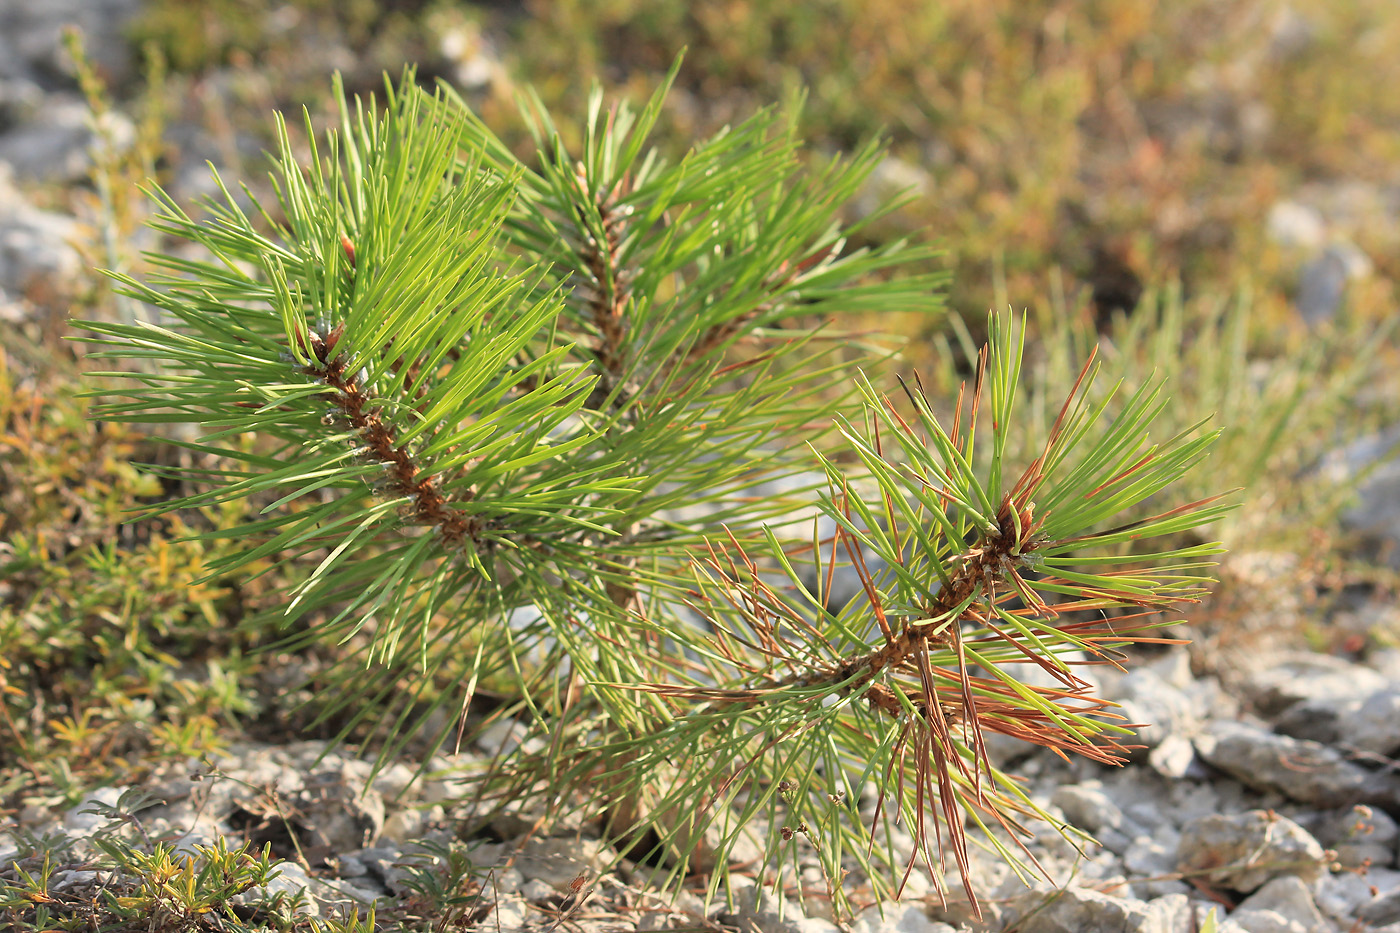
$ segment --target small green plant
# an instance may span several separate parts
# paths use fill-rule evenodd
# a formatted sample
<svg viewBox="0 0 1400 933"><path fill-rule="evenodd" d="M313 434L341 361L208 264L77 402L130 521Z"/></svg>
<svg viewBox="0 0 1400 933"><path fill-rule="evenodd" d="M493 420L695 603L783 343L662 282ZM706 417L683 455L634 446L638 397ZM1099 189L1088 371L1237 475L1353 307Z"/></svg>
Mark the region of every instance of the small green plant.
<svg viewBox="0 0 1400 933"><path fill-rule="evenodd" d="M91 839L92 855L79 859L70 840L19 836L19 854L8 864L0 866L0 918L13 930L63 930L234 931L291 927L290 916L298 907L281 894L263 897L249 895L279 874L268 849L254 853L247 845L230 849L222 838L212 845L196 845L184 853L167 841L150 839L134 812L153 802L142 790L132 788L112 806L95 804L83 811L108 818ZM249 893L248 904L234 905L235 898ZM250 917L272 923L245 923ZM289 922L276 923L279 911Z"/></svg>
<svg viewBox="0 0 1400 933"><path fill-rule="evenodd" d="M267 848L260 853L249 852L246 846L230 850L223 838L208 846L196 845L192 853L183 854L167 843L156 843L149 851L100 836L95 843L122 875L132 880L121 893L106 895L106 905L115 920L129 922L140 920L173 928L190 928L193 924L219 929L219 920L239 920L231 902L234 897L276 878L278 871Z"/></svg>
<svg viewBox="0 0 1400 933"><path fill-rule="evenodd" d="M425 925L435 929L449 929L466 927L479 923L490 914L494 901L489 877L471 861L467 847L458 840L447 844L425 843L405 865L406 875L402 883L407 892L383 914L385 919L394 921L405 929L419 928Z"/></svg>
<svg viewBox="0 0 1400 933"><path fill-rule="evenodd" d="M666 88L638 112L591 97L580 154L569 153L543 108L529 105L537 153L521 162L448 89L431 95L404 79L380 102L343 102L339 130L300 155L284 125L273 177L279 203L245 210L231 194L195 218L158 190L158 230L201 247L205 255L154 253L150 280L115 274L124 292L160 309L160 324L84 323L108 356L161 363L101 392L105 419L198 423L205 435L183 445L222 466L179 476L208 488L162 506L166 511L258 500L257 519L197 536L237 544L209 572L233 576L262 561L309 563L280 612L296 646L337 639L347 647L326 708L381 727L386 757L423 729L437 743L475 716L470 700L483 683L509 699L497 712L533 733L480 778L483 799L599 814L624 853L669 859L674 879L704 862L718 885L739 838L758 834L775 863L815 848L838 901L851 866L891 893L921 864L942 888L947 853L968 886L965 823L974 820L1011 861L1022 816L1045 817L989 758L982 736L992 730L1106 762L1119 761L1126 733L1074 665L1116 662L1118 646L1149 637L1159 611L1198 597L1214 544L1176 544L1177 536L1224 513L1213 500L1155 505L1207 452L1215 436L1197 423L1154 442L1147 431L1169 402L1151 383L1131 392L1111 418L1087 363L1028 463L1008 459L1025 333L1009 315L994 315L975 381L948 422L915 384L896 403L852 367L889 354L870 336L836 331L839 315L937 310L936 278L892 274L928 255L899 243L873 252L847 246L869 218L843 227L842 211L880 156L872 145L841 161L802 160L791 122L767 111L669 161L646 145ZM862 592L844 606L829 596L838 563L852 568ZM839 530L823 541L794 516L814 501ZM1042 669L1058 687L1026 687L1016 673ZM1158 541L1148 556L1124 557L1122 543Z"/></svg>
<svg viewBox="0 0 1400 933"><path fill-rule="evenodd" d="M18 357L0 360L0 617L0 636L7 653L0 665L0 797L5 807L72 805L92 786L138 779L154 761L215 750L231 725L261 712L249 682L263 662L249 650L260 639L255 628L238 629L270 580L208 579L208 562L229 545L183 540L196 530L235 522L248 506L130 520L168 494L157 478L136 468L134 461L168 460L172 452L123 425L91 420L89 401L77 398L78 374L55 358L30 367L21 360L44 361L44 352L16 337L5 346ZM183 749L165 745L165 737L182 739Z"/></svg>

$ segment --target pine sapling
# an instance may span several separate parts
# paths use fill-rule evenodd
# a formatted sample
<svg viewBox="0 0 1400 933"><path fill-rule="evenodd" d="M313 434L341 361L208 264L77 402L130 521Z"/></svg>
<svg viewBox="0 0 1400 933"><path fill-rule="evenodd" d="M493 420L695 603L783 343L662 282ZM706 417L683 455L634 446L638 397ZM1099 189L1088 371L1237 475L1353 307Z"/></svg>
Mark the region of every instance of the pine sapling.
<svg viewBox="0 0 1400 933"><path fill-rule="evenodd" d="M877 145L829 162L802 154L791 120L768 110L670 160L647 145L667 87L638 112L593 95L576 156L538 102L526 104L537 153L522 162L449 90L421 91L408 74L379 101L342 101L338 129L319 141L307 118L305 159L280 120L271 205L224 188L193 217L156 187L156 229L199 250L151 254L148 277L113 274L123 292L159 310L159 324L86 322L103 355L158 363L104 390L101 418L196 423L203 436L179 443L219 466L176 474L194 490L160 509L192 509L247 498L262 505L259 520L201 534L247 543L210 573L246 572L265 558L308 567L279 610L292 646L339 643L340 664L319 692L320 713L392 757L414 742L471 741L472 729L510 721L522 732L477 779L480 801L594 816L622 854L665 860L674 878L708 867L717 886L742 840L759 836L775 873L815 856L839 902L849 870L894 893L920 865L941 889L949 853L970 896L967 820L1013 863L1024 817L1048 818L992 760L983 737L990 731L1105 762L1121 762L1128 733L1075 665L1117 662L1122 644L1151 639L1159 610L1198 597L1213 545L1173 546L1171 537L1220 516L1213 499L1155 512L1141 509L1205 456L1214 436L1199 427L1154 445L1146 431L1167 401L1150 385L1114 405L1085 402L1097 368L1088 365L1035 460L1011 464L1023 330L996 314L973 388L946 428L917 386L895 404L854 368L889 356L888 344L833 323L939 308L939 276L913 274L930 256L909 244L852 248L870 218L848 223L846 207L880 158ZM831 597L838 564L856 575L861 592L844 606ZM824 538L791 517L815 503L837 530ZM1035 668L1057 686L1027 686L1016 672ZM472 699L488 688L501 702L482 716Z"/></svg>

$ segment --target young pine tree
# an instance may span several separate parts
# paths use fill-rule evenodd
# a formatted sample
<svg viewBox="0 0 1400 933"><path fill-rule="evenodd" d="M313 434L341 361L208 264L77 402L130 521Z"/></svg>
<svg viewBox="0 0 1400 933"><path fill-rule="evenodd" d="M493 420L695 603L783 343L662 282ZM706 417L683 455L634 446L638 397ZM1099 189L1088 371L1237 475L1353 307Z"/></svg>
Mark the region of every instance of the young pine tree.
<svg viewBox="0 0 1400 933"><path fill-rule="evenodd" d="M124 292L159 309L159 324L85 323L109 356L154 360L106 395L105 419L194 422L204 433L183 445L224 465L184 477L204 490L164 506L182 510L251 496L264 505L258 522L207 532L247 546L211 573L228 574L269 557L309 567L281 610L297 641L343 642L343 661L321 713L379 729L385 758L428 729L435 746L466 720L482 684L510 700L500 711L542 741L519 743L479 781L485 798L596 815L624 852L667 858L677 879L690 867L723 867L741 837L759 835L773 856L816 852L836 897L853 865L881 889L896 889L921 862L941 887L948 853L967 882L966 821L1016 839L1022 816L1044 817L986 754L989 730L1108 762L1122 760L1122 728L1066 659L1103 661L1156 624L1154 612L1200 594L1200 568L1216 546L1171 547L1130 559L1126 543L1172 535L1216 518L1222 508L1205 501L1155 514L1137 508L1203 458L1213 436L1194 432L1153 445L1145 432L1165 400L1148 388L1108 411L1085 403L1090 365L1031 463L1007 462L1024 333L997 315L972 388L946 426L917 388L886 399L852 365L883 350L831 321L938 308L936 277L889 274L928 258L918 247L853 248L843 211L881 155L873 145L839 161L803 158L790 121L767 111L670 161L646 146L666 88L637 113L593 95L576 155L538 105L527 108L538 152L522 162L447 89L428 94L407 76L380 101L343 101L339 128L299 158L282 123L272 178L277 202L245 208L227 189L195 219L157 188L157 229L200 250L153 255L148 279L116 276ZM822 540L791 517L816 503L837 530ZM842 606L830 597L838 563L855 573L861 592ZM1016 675L1031 665L1057 683L1028 688Z"/></svg>

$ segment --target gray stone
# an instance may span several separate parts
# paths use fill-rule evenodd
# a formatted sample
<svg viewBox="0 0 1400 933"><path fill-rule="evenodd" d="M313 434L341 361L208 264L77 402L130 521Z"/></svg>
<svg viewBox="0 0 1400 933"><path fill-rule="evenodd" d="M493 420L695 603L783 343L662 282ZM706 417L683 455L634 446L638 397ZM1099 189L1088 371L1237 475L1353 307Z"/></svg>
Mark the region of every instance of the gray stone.
<svg viewBox="0 0 1400 933"><path fill-rule="evenodd" d="M1160 898L1170 894L1189 894L1190 888L1176 875L1176 857L1177 835L1174 830L1170 835L1157 840L1149 836L1138 836L1123 854L1123 865L1133 879L1133 894L1143 899Z"/></svg>
<svg viewBox="0 0 1400 933"><path fill-rule="evenodd" d="M1400 887L1400 872L1382 868L1373 868L1366 872L1343 871L1324 875L1318 884L1314 896L1316 904L1323 913L1345 927L1354 924L1358 910L1380 894Z"/></svg>
<svg viewBox="0 0 1400 933"><path fill-rule="evenodd" d="M387 802L400 803L409 802L415 794L418 771L401 762L394 762L374 776L372 786Z"/></svg>
<svg viewBox="0 0 1400 933"><path fill-rule="evenodd" d="M42 105L45 95L43 89L36 83L28 78L19 76L12 77L4 76L0 78L0 132L7 128L31 119ZM0 56L6 55L6 48L0 39Z"/></svg>
<svg viewBox="0 0 1400 933"><path fill-rule="evenodd" d="M3 50L13 56L5 65L26 72L49 84L70 83L74 68L62 44L62 31L65 25L76 25L82 32L87 53L107 79L119 83L132 75L133 58L130 43L126 41L126 30L142 8L141 0L46 0L39 2L24 0L8 0L0 5L0 33L7 41Z"/></svg>
<svg viewBox="0 0 1400 933"><path fill-rule="evenodd" d="M1177 871L1243 892L1252 892L1274 877L1295 875L1312 882L1322 875L1325 866L1323 847L1296 822L1269 811L1256 810L1240 814L1218 814L1202 817L1184 827L1177 851Z"/></svg>
<svg viewBox="0 0 1400 933"><path fill-rule="evenodd" d="M1346 751L1355 751L1388 757L1400 750L1400 691L1392 687L1364 696L1340 696L1312 698L1291 706L1280 716L1276 726L1277 730L1295 737L1334 745Z"/></svg>
<svg viewBox="0 0 1400 933"><path fill-rule="evenodd" d="M337 874L343 879L363 877L368 874L369 869L365 862L356 854L345 854L337 857L336 862Z"/></svg>
<svg viewBox="0 0 1400 933"><path fill-rule="evenodd" d="M1270 209L1267 220L1267 231L1271 240L1286 248L1310 249L1320 247L1326 236L1326 221L1316 208L1289 199L1275 203Z"/></svg>
<svg viewBox="0 0 1400 933"><path fill-rule="evenodd" d="M1190 652L1184 647L1168 648L1164 653L1143 665L1140 669L1152 671L1171 687L1185 691L1193 689L1198 682L1191 668Z"/></svg>
<svg viewBox="0 0 1400 933"><path fill-rule="evenodd" d="M1285 876L1272 879L1239 905L1229 918L1251 933L1329 933L1330 927L1315 904L1309 886L1297 876Z"/></svg>
<svg viewBox="0 0 1400 933"><path fill-rule="evenodd" d="M539 838L528 841L517 855L514 864L526 880L541 880L561 890L583 871L596 876L612 859L613 851L600 840L583 838Z"/></svg>
<svg viewBox="0 0 1400 933"><path fill-rule="evenodd" d="M829 919L821 917L808 916L796 921L794 925L800 933L841 933L841 928ZM925 933L957 933L953 929L945 924L934 923ZM638 931L649 929L639 922Z"/></svg>
<svg viewBox="0 0 1400 933"><path fill-rule="evenodd" d="M646 911L637 916L636 927L638 931L662 931L671 928L671 916L669 912L663 911ZM833 924L833 932L838 929Z"/></svg>
<svg viewBox="0 0 1400 933"><path fill-rule="evenodd" d="M368 877L361 877L353 880L341 879L318 878L316 891L317 901L336 906L349 906L357 908L374 904L378 899L387 897L387 892L375 885Z"/></svg>
<svg viewBox="0 0 1400 933"><path fill-rule="evenodd" d="M222 835L216 825L204 823L185 832L176 834L166 840L173 845L174 852L178 855L196 856L200 854L200 847L208 848L216 845L218 838Z"/></svg>
<svg viewBox="0 0 1400 933"><path fill-rule="evenodd" d="M1123 853L1123 866L1133 882L1133 894L1143 899L1159 898L1171 894L1185 894L1189 889L1176 876L1176 847L1180 840L1180 833L1169 827L1164 827L1155 835L1138 835Z"/></svg>
<svg viewBox="0 0 1400 933"><path fill-rule="evenodd" d="M519 870L513 867L493 869L489 874L490 883L493 890L506 891L516 891L523 887L526 882Z"/></svg>
<svg viewBox="0 0 1400 933"><path fill-rule="evenodd" d="M1124 855L1124 866L1133 874L1145 877L1163 876L1175 873L1180 834L1168 828L1161 831L1155 836L1138 836Z"/></svg>
<svg viewBox="0 0 1400 933"><path fill-rule="evenodd" d="M1358 912L1358 918L1364 922L1376 926L1385 926L1393 924L1400 924L1400 887L1378 896L1373 900L1360 908Z"/></svg>
<svg viewBox="0 0 1400 933"><path fill-rule="evenodd" d="M268 761L301 772L309 772L321 767L333 767L332 759L343 760L341 756L332 754L332 748L325 741L311 740L289 743L284 746L252 749L255 759ZM292 677L298 676L298 668L293 668ZM239 753L236 748L232 754Z"/></svg>
<svg viewBox="0 0 1400 933"><path fill-rule="evenodd" d="M1186 892L1172 892L1156 898L1148 902L1148 919L1143 928L1144 933L1176 933L1190 929L1190 925L1193 908Z"/></svg>
<svg viewBox="0 0 1400 933"><path fill-rule="evenodd" d="M1168 787L1163 795L1163 809L1177 829L1200 817L1224 813L1236 813L1259 808L1264 800L1273 795L1262 795L1234 781L1217 779L1210 782L1182 782ZM1212 769L1211 778L1217 777Z"/></svg>
<svg viewBox="0 0 1400 933"><path fill-rule="evenodd" d="M960 931L972 929L981 930L1000 930L1006 924L1007 909L1017 897L1023 895L1026 889L1025 883L1017 879L994 889L988 889L988 896L980 898L981 920L977 919L964 892L959 885L948 892L945 906L935 897L929 899L929 912L932 919L949 925Z"/></svg>
<svg viewBox="0 0 1400 933"><path fill-rule="evenodd" d="M1194 744L1186 736L1178 734L1168 734L1154 747L1149 750L1148 761L1153 770L1164 777L1179 780L1190 778L1205 778L1205 767L1197 756Z"/></svg>
<svg viewBox="0 0 1400 933"><path fill-rule="evenodd" d="M1147 782L1139 783L1135 781L1131 792L1116 795L1125 802L1121 805L1126 816L1145 830L1152 831L1162 827L1175 827L1172 809L1163 798L1169 789L1156 787ZM1132 772L1124 770L1121 775L1126 779Z"/></svg>
<svg viewBox="0 0 1400 933"><path fill-rule="evenodd" d="M808 917L818 917L834 922L836 916L831 899L827 891L827 880L825 872L819 864L804 861L800 873L800 902L802 910Z"/></svg>
<svg viewBox="0 0 1400 933"><path fill-rule="evenodd" d="M505 862L509 854L506 845L502 843L486 842L478 842L471 847L467 854L468 860L479 869L490 869Z"/></svg>
<svg viewBox="0 0 1400 933"><path fill-rule="evenodd" d="M995 853L986 851L976 846L968 846L969 875L977 892L996 892L1010 886L1016 894L1025 889L1023 884L1016 878L1005 860L998 858ZM949 881L953 888L947 896L951 905L960 898L965 898L965 894L959 881ZM957 926L958 922L946 916L936 917ZM984 902L983 910L990 909ZM928 875L925 869L922 874Z"/></svg>
<svg viewBox="0 0 1400 933"><path fill-rule="evenodd" d="M682 889L674 893L667 907L668 911L674 916L684 917L693 922L703 922L706 917L706 905L704 900L694 892Z"/></svg>
<svg viewBox="0 0 1400 933"><path fill-rule="evenodd" d="M276 875L264 885L254 887L234 896L230 901L234 906L245 907L255 906L281 895L288 901L301 897L307 916L320 917L319 901L310 896L309 890L313 881L302 867L292 862L282 862L275 865Z"/></svg>
<svg viewBox="0 0 1400 933"><path fill-rule="evenodd" d="M522 886L519 892L522 897L531 902L542 904L555 902L559 899L560 893L555 887L539 879L531 879Z"/></svg>
<svg viewBox="0 0 1400 933"><path fill-rule="evenodd" d="M423 811L416 809L399 810L386 817L381 833L381 838L400 844L405 844L414 840L421 835L425 822ZM441 807L433 808L441 811Z"/></svg>
<svg viewBox="0 0 1400 933"><path fill-rule="evenodd" d="M1297 60L1316 44L1317 36L1317 27L1305 16L1292 6L1284 6L1276 11L1272 18L1268 47L1268 56L1276 62L1284 63Z"/></svg>
<svg viewBox="0 0 1400 933"><path fill-rule="evenodd" d="M502 719L490 725L476 736L476 746L486 755L492 757L508 754L520 746L530 731L526 724L514 719Z"/></svg>
<svg viewBox="0 0 1400 933"><path fill-rule="evenodd" d="M52 892L68 891L74 888L85 887L96 883L100 873L96 871L80 870L62 870L53 872L48 881L48 890Z"/></svg>
<svg viewBox="0 0 1400 933"><path fill-rule="evenodd" d="M1279 792L1292 800L1324 807L1342 806L1360 802L1379 802L1393 799L1400 787L1400 777L1384 772L1371 772L1348 760L1337 750L1317 743L1274 734L1243 723L1223 721L1210 724L1196 739L1196 750L1207 763L1228 773L1253 789Z"/></svg>
<svg viewBox="0 0 1400 933"><path fill-rule="evenodd" d="M197 786L197 782L190 778L188 769L176 767L169 771L157 772L143 788L153 797L151 806L141 811L143 816L148 818L160 812L163 807L170 807L180 802L189 801Z"/></svg>
<svg viewBox="0 0 1400 933"><path fill-rule="evenodd" d="M750 884L737 887L734 894L734 907L729 914L741 929L763 930L767 933L798 933L798 923L804 916L800 908L789 900L765 885Z"/></svg>
<svg viewBox="0 0 1400 933"><path fill-rule="evenodd" d="M526 901L518 895L503 890L496 899L493 914L477 924L480 929L488 930L515 931L524 929L529 915L529 909Z"/></svg>
<svg viewBox="0 0 1400 933"><path fill-rule="evenodd" d="M1146 879L1132 882L1128 889L1134 897L1152 903L1163 898L1176 896L1189 897L1195 893L1194 889L1186 883L1171 877L1155 877L1150 879Z"/></svg>
<svg viewBox="0 0 1400 933"><path fill-rule="evenodd" d="M1336 852L1338 864L1346 868L1360 868L1364 866L1390 867L1394 860L1396 842L1400 832L1395 820L1382 810L1362 804L1333 813L1322 815L1313 828L1313 833L1322 845Z"/></svg>
<svg viewBox="0 0 1400 933"><path fill-rule="evenodd" d="M355 854L355 858L365 867L368 877L380 883L389 893L398 894L408 890L403 882L411 876L409 870L413 863L406 858L402 850L396 847L376 847L363 850ZM419 863L436 861L436 857L420 856L413 861Z"/></svg>
<svg viewBox="0 0 1400 933"><path fill-rule="evenodd" d="M1125 814L1129 815L1133 822L1142 827L1149 833L1164 830L1169 830L1175 833L1175 826L1164 812L1162 802L1152 804L1131 804L1125 810Z"/></svg>
<svg viewBox="0 0 1400 933"><path fill-rule="evenodd" d="M1120 829L1124 824L1124 814L1102 789L1102 781L1092 780L1078 784L1062 786L1055 791L1051 799L1052 804L1059 807L1068 822L1077 828L1096 834L1105 828Z"/></svg>
<svg viewBox="0 0 1400 933"><path fill-rule="evenodd" d="M164 186L169 194L181 203L193 203L210 197L222 205L231 200L238 208L251 215L257 211L248 192L242 189L220 188L216 176L226 181L241 174L238 166L229 164L230 156L243 156L245 166L252 161L260 147L243 132L231 127L232 142L226 134L213 132L200 122L176 119L166 126L163 138L167 146L181 155L172 166L168 185Z"/></svg>
<svg viewBox="0 0 1400 933"><path fill-rule="evenodd" d="M1095 839L1106 852L1121 856L1131 846L1133 837L1123 831L1109 827L1104 827L1095 833Z"/></svg>
<svg viewBox="0 0 1400 933"><path fill-rule="evenodd" d="M1077 827L1067 826L1063 828L1051 822L1039 822L1027 826L1033 835L1026 843L1037 852L1038 857L1048 856L1052 859L1073 862L1093 854L1091 843L1092 838L1077 831ZM1050 813L1052 817L1056 815L1052 806Z"/></svg>
<svg viewBox="0 0 1400 933"><path fill-rule="evenodd" d="M749 510L758 507L768 510L768 516L752 516L762 519L782 537L790 536L804 542L812 541L814 526L816 535L824 544L822 551L823 569L830 559L832 539L840 526L818 506L820 496L829 490L829 480L823 471L803 470L784 475L768 476L734 492L734 498L744 500ZM852 567L848 556L841 547L837 552L832 585L828 589L810 554L791 563L803 586L814 595L821 589L827 607L838 610L854 598L861 598L864 591L859 575ZM695 503L667 510L666 518L687 523L713 521L717 508L714 503ZM864 555L868 571L877 577L887 570L887 563L867 551ZM852 483L852 491L870 502L878 502L878 491L860 482ZM786 583L785 574L779 581Z"/></svg>
<svg viewBox="0 0 1400 933"><path fill-rule="evenodd" d="M1377 846L1361 843L1339 845L1332 849L1336 855L1335 861L1342 869L1367 870L1374 867L1391 867L1397 864L1395 850L1391 847Z"/></svg>
<svg viewBox="0 0 1400 933"><path fill-rule="evenodd" d="M852 933L953 933L953 928L947 924L930 918L924 905L907 901L884 902L865 909L851 926Z"/></svg>
<svg viewBox="0 0 1400 933"><path fill-rule="evenodd" d="M32 293L50 292L56 295L68 295L84 270L83 261L72 244L80 236L80 227L76 220L68 216L38 209L29 204L13 186L8 168L0 164L0 302L17 300Z"/></svg>
<svg viewBox="0 0 1400 933"><path fill-rule="evenodd" d="M1357 750L1392 758L1400 748L1400 690L1393 687L1370 695L1355 708L1344 711L1339 718L1339 738L1342 745L1349 750Z"/></svg>
<svg viewBox="0 0 1400 933"><path fill-rule="evenodd" d="M42 832L49 824L54 822L52 815L48 809L37 804L31 804L21 806L15 818L19 827L26 828L36 832Z"/></svg>
<svg viewBox="0 0 1400 933"><path fill-rule="evenodd" d="M1127 882L1121 856L1130 846L1130 841L1126 841L1117 849L1106 848L1095 853L1091 853L1079 863L1079 876L1088 887L1090 881L1095 888L1127 895L1126 889L1120 890Z"/></svg>
<svg viewBox="0 0 1400 933"><path fill-rule="evenodd" d="M1280 713L1274 723L1276 731L1299 739L1327 744L1338 744L1340 736L1340 721L1344 713L1358 709L1363 701L1363 697L1344 695L1340 696L1313 697L1294 704Z"/></svg>
<svg viewBox="0 0 1400 933"><path fill-rule="evenodd" d="M77 804L67 810L63 818L63 829L76 833L90 833L112 822L112 818L93 811L93 806L99 804L114 808L122 794L124 788L108 787L100 787L90 792Z"/></svg>
<svg viewBox="0 0 1400 933"><path fill-rule="evenodd" d="M755 864L763 859L762 829L755 823L736 825L734 814L727 812L698 815L695 807L673 802L666 805L655 788L669 786L673 777L661 773L654 786L630 789L616 801L608 819L614 832L627 833L638 827L649 826L663 839L662 853L669 866L685 860L690 872L709 873L717 868L721 859L731 866Z"/></svg>
<svg viewBox="0 0 1400 933"><path fill-rule="evenodd" d="M220 767L227 776L228 780L208 780L200 782L204 795L199 805L217 818L225 819L236 805L252 813L263 812L270 808L274 798L290 799L301 793L307 784L302 770L291 766L264 750L259 750L226 762L221 760ZM344 847L352 850L360 846L356 844Z"/></svg>
<svg viewBox="0 0 1400 933"><path fill-rule="evenodd" d="M1016 899L1012 909L1019 917L1010 924L1021 933L1083 933L1087 931L1122 931L1126 933L1170 933L1170 916L1175 912L1176 902L1154 909L1145 902L1130 898L1115 897L1089 888L1073 886L1052 891L1027 894ZM1186 899L1177 894L1183 905Z"/></svg>
<svg viewBox="0 0 1400 933"><path fill-rule="evenodd" d="M307 777L303 789L295 798L296 822L306 830L314 843L327 846L332 852L351 851L372 843L379 837L386 819L383 798L367 784L369 768L368 762L341 762L339 767L322 770Z"/></svg>
<svg viewBox="0 0 1400 933"><path fill-rule="evenodd" d="M1267 666L1250 673L1239 686L1260 716L1274 717L1293 704L1309 699L1353 696L1362 697L1390 686L1383 675L1370 668L1326 655L1299 652L1268 658ZM1394 510L1400 518L1400 505Z"/></svg>
<svg viewBox="0 0 1400 933"><path fill-rule="evenodd" d="M1356 504L1340 515L1342 527L1372 545L1373 553L1378 557L1387 557L1392 568L1400 568L1400 455L1400 425L1393 425L1380 432L1358 440L1329 455L1323 469L1328 478L1339 485L1351 483L1360 478L1356 491ZM1364 689L1351 691L1368 694L1391 685L1382 680ZM1373 670L1372 677L1381 678Z"/></svg>
<svg viewBox="0 0 1400 933"><path fill-rule="evenodd" d="M1330 245L1307 262L1300 271L1298 292L1295 301L1298 313L1308 325L1316 325L1333 318L1341 306L1349 281L1369 276L1372 267L1371 260L1352 243L1338 242Z"/></svg>
<svg viewBox="0 0 1400 933"><path fill-rule="evenodd" d="M874 169L852 203L852 213L857 217L867 216L896 198L911 197L917 199L927 196L934 188L934 177L922 167L893 156L886 156Z"/></svg>
<svg viewBox="0 0 1400 933"><path fill-rule="evenodd" d="M1137 740L1152 750L1157 747L1171 735L1190 736L1197 731L1200 722L1190 698L1181 690L1173 686L1153 669L1137 669L1120 680L1119 693L1124 708L1122 713L1132 722L1147 723L1137 731Z"/></svg>
<svg viewBox="0 0 1400 933"><path fill-rule="evenodd" d="M424 780L421 786L420 796L422 801L431 804L447 804L462 799L464 792L464 778L459 774L454 773L447 763L435 758L429 769L430 776Z"/></svg>
<svg viewBox="0 0 1400 933"><path fill-rule="evenodd" d="M1266 910L1250 910L1238 909L1218 927L1219 933L1307 933L1307 928L1300 922L1292 920L1274 911ZM1329 928L1324 928L1324 933L1330 933Z"/></svg>
<svg viewBox="0 0 1400 933"><path fill-rule="evenodd" d="M86 104L77 96L49 95L35 120L24 123L0 136L0 160L11 168L16 178L29 182L72 184L79 182L87 175L91 162L91 150L94 140L89 124L90 116Z"/></svg>
<svg viewBox="0 0 1400 933"><path fill-rule="evenodd" d="M491 817L489 825L492 834L501 839L512 839L537 833L540 827L548 824L552 835L561 836L578 831L582 825L582 819L572 813L561 816L551 816L539 801L531 801L526 803L512 802L503 804Z"/></svg>
<svg viewBox="0 0 1400 933"><path fill-rule="evenodd" d="M1314 897L1317 905L1323 913L1345 928L1356 924L1358 911L1379 895L1400 888L1400 872L1381 868L1373 868L1364 873L1345 871L1325 875L1318 884Z"/></svg>
<svg viewBox="0 0 1400 933"><path fill-rule="evenodd" d="M1192 702L1199 718L1202 721L1221 719L1239 719L1245 712L1238 690L1232 685L1228 690L1217 676L1202 676L1196 680L1184 691ZM1303 615L1300 609L1299 618Z"/></svg>
<svg viewBox="0 0 1400 933"><path fill-rule="evenodd" d="M1388 647L1368 653L1367 665L1375 669L1391 682L1400 682L1400 648ZM1378 608L1381 618L1371 624L1400 632L1400 607L1383 606Z"/></svg>

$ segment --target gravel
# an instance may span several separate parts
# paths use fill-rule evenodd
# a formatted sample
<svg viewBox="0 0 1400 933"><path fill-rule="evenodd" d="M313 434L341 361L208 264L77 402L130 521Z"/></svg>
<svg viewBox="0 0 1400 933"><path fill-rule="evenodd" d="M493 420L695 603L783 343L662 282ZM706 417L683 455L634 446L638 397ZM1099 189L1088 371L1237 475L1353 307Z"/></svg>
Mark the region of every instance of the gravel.
<svg viewBox="0 0 1400 933"><path fill-rule="evenodd" d="M1172 721L1196 730L1206 763L1197 777L1171 777L1141 761L1119 769L1059 760L1041 751L1022 759L1031 798L1095 835L1098 843L1078 851L1053 832L1040 832L1028 845L1051 877L1027 887L993 856L973 849L972 870L984 907L984 921L975 921L954 876L946 905L923 883L911 885L902 901L868 902L842 928L870 933L1118 931L1188 933L1214 908L1225 931L1338 931L1400 922L1395 805L1351 800L1360 793L1376 799L1390 776L1385 768L1350 759L1335 747L1272 733L1267 722L1211 719L1198 713ZM487 759L481 749L434 759L435 777L421 781L404 761L371 776L368 764L314 742L284 746L236 745L217 760L214 774L192 762L155 774L145 786L155 797L134 814L150 838L182 838L187 849L221 836L232 843L266 837L283 860L278 878L239 897L246 905L275 894L306 894L313 915L387 904L409 892L414 872L442 863L442 845L463 842L477 874L488 879L490 895L480 922L505 930L541 929L557 916L577 878L587 879L599 920L572 919L583 930L634 929L684 928L703 920L766 933L827 933L838 928L825 900L755 884L747 874L733 876L732 893L707 903L688 892L671 901L655 894L656 870L624 860L601 839L597 822L551 829L526 810L491 825L514 833L510 838L463 835L470 804L452 774L481 768ZM129 788L109 786L60 811L28 811L26 832L65 835L77 850L109 822L94 806L117 807ZM95 883L80 866L55 881L70 888ZM14 836L0 833L0 858L24 857ZM816 863L801 868L810 890L823 885ZM1295 782L1278 779L1289 764L1309 764ZM298 836L307 865L286 845L287 834ZM1252 773L1233 758L1235 746Z"/></svg>
<svg viewBox="0 0 1400 933"><path fill-rule="evenodd" d="M1326 864L1323 847L1296 822L1273 811L1256 810L1241 814L1215 814L1199 818L1183 828L1177 850L1177 870L1184 874L1243 893L1254 892L1274 877L1297 876L1311 882L1320 878Z"/></svg>

